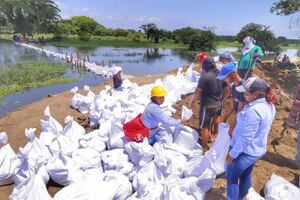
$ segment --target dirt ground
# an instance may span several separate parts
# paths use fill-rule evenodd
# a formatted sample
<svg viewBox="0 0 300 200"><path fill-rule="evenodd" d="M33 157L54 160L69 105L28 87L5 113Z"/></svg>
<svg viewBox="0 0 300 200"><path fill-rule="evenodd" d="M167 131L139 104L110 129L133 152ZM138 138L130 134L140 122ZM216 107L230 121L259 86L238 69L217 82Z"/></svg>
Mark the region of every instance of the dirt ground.
<svg viewBox="0 0 300 200"><path fill-rule="evenodd" d="M296 154L297 134L295 130L289 129L284 131L284 121L287 117L291 104L292 89L295 84L299 82L299 67L295 70L280 70L276 69L269 64L259 64L255 73L260 76L266 79L275 90L278 98L276 105L277 112L268 140L267 154L261 160L256 163L252 178L252 185L256 191L262 194L262 190L265 184L273 173L280 175L295 185L299 186L299 178L300 170L296 168L295 164L293 160ZM73 94L67 91L62 93L45 98L40 101L27 105L0 118L0 132L3 131L7 132L10 145L17 152L19 147L23 147L28 141L24 134L24 129L33 127L37 128L36 135L39 135L40 129L39 120L44 118L43 114L45 107L49 105L52 116L64 125L64 119L67 115L71 115L88 130L91 129L87 126L88 122L87 116L80 114L77 110L71 109L70 104ZM217 178L212 189L206 195L206 199L225 199L226 187L226 181L223 174ZM158 78L165 76L165 73L160 75L132 78L130 79L140 85L152 83ZM193 109L194 114L188 125L193 128L198 130L198 115L199 105L195 103ZM6 186L0 186L0 200L6 200L12 191L13 185ZM191 94L174 106L178 110L174 115L175 118L180 118L182 105L188 105ZM53 196L61 187L51 182L47 185L49 193ZM105 84L112 84L109 80L108 82L92 89L96 93L105 88ZM177 73L172 71L171 74Z"/></svg>

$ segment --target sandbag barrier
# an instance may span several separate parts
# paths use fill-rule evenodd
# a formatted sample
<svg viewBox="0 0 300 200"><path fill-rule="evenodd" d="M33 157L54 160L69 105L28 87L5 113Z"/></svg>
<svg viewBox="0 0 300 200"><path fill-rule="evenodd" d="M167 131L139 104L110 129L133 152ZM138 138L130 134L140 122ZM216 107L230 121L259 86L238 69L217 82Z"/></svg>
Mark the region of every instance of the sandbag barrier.
<svg viewBox="0 0 300 200"><path fill-rule="evenodd" d="M116 66L112 66L112 67L104 65L99 65L93 62L89 62L87 59L78 57L78 55L76 56L71 53L66 52L64 53L60 53L44 49L30 44L22 43L17 43L15 42L16 45L24 48L29 49L36 51L41 54L45 55L46 57L51 58L57 60L63 60L71 63L73 67L84 67L88 70L98 75L106 77L111 77L113 74L114 70Z"/></svg>

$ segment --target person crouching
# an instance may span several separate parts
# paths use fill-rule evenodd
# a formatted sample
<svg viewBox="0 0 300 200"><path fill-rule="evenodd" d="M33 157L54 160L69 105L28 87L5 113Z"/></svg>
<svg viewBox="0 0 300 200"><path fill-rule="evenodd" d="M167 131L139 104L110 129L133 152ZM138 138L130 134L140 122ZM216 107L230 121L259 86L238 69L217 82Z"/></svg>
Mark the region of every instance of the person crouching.
<svg viewBox="0 0 300 200"><path fill-rule="evenodd" d="M136 118L131 121L124 124L123 128L125 136L129 138L132 141L140 142L146 137L148 138L149 144L153 145L156 141L155 136L156 131L158 127L159 123L169 126L176 126L180 124L186 124L186 120L181 120L175 119L164 114L163 109L159 106L164 103L165 97L167 93L164 87L158 86L154 86L151 91L151 101L146 107L143 114L139 114Z"/></svg>

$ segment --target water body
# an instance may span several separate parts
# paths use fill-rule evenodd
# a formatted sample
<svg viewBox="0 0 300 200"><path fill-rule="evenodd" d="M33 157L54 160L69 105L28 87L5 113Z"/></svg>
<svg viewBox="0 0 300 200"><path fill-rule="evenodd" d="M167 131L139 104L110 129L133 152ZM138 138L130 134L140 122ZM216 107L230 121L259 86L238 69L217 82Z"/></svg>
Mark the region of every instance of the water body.
<svg viewBox="0 0 300 200"><path fill-rule="evenodd" d="M69 48L50 46L43 46L43 48L57 52L71 52L74 54L78 54L81 56L88 56L90 61L100 63L112 65L117 65L122 67L125 74L137 76L161 74L182 66L190 62L192 58L185 54L179 51L165 49L151 48L123 48L107 47L85 48L79 48L69 47ZM84 85L95 86L107 81L107 78L99 76L93 73L84 71L72 71L71 66L64 75L66 77L74 77L78 78L78 81L66 84L57 84L50 86L44 86L37 88L32 88L20 93L6 96L0 100L0 117L27 104L40 100L49 94L56 94L70 89L77 86L81 89ZM48 59L34 51L18 47L11 43L6 43L2 42L0 45L0 68L8 65L9 64L15 64L27 60L32 60L34 61Z"/></svg>

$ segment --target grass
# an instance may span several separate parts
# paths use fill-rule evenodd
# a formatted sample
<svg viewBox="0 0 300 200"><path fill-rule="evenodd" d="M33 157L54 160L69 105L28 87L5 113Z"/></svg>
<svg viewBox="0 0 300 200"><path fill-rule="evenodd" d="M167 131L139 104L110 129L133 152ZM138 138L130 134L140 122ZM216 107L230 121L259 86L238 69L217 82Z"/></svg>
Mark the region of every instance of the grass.
<svg viewBox="0 0 300 200"><path fill-rule="evenodd" d="M34 62L26 61L15 65L10 65L0 69L0 98L14 93L23 91L29 88L39 87L41 86L57 84L64 84L70 82L76 81L76 78L63 78L62 76L66 72L67 66L61 63L55 63L48 61L38 61Z"/></svg>

